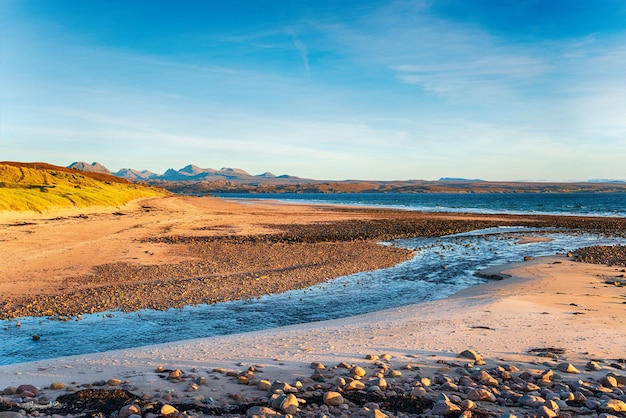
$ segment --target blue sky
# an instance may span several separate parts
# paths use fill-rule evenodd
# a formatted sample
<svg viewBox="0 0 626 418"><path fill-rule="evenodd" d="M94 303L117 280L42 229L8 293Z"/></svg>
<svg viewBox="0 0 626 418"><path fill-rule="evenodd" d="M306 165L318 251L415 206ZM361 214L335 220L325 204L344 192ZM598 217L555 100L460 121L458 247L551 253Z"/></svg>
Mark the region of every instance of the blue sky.
<svg viewBox="0 0 626 418"><path fill-rule="evenodd" d="M159 173L192 163L206 168L237 167L256 175L266 171L322 179L436 179L443 176L498 180L566 181L605 178L626 180L626 3L622 0L515 0L319 1L294 0L164 1L4 0L0 2L0 160L43 161L65 166L74 161L98 161L114 171L123 168L147 169Z"/></svg>

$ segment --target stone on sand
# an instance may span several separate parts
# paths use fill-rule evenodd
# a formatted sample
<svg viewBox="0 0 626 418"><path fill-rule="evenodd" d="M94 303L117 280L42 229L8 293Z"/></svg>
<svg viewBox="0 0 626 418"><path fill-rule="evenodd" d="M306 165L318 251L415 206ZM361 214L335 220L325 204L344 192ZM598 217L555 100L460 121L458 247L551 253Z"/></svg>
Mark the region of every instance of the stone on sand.
<svg viewBox="0 0 626 418"><path fill-rule="evenodd" d="M342 405L344 401L343 397L340 393L333 391L329 391L324 393L323 397L323 401L325 405L332 406L337 406Z"/></svg>

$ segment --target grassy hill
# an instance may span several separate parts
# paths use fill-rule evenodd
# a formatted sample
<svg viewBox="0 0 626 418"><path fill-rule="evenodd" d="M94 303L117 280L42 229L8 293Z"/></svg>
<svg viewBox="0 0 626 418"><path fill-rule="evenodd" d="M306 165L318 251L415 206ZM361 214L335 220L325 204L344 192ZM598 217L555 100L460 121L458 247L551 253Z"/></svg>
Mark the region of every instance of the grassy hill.
<svg viewBox="0 0 626 418"><path fill-rule="evenodd" d="M45 163L0 162L0 211L33 211L42 212L55 208L80 208L92 206L116 206L124 204L134 199L139 198L163 195L168 192L161 189L135 184L121 178L101 173L91 173L78 171Z"/></svg>

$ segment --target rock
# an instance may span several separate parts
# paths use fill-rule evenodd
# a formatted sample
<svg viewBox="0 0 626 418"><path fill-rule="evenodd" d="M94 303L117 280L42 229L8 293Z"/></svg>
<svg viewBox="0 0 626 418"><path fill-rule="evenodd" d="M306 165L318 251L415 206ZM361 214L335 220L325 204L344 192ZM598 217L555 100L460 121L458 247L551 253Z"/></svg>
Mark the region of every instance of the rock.
<svg viewBox="0 0 626 418"><path fill-rule="evenodd" d="M601 409L606 410L613 412L626 412L626 404L625 402L618 399L610 399L610 400L603 401L601 405Z"/></svg>
<svg viewBox="0 0 626 418"><path fill-rule="evenodd" d="M379 409L372 409L368 414L368 418L387 418L390 417Z"/></svg>
<svg viewBox="0 0 626 418"><path fill-rule="evenodd" d="M382 377L378 377L380 378L375 378L370 381L370 384L374 386L378 386L380 388L384 390L388 385L386 379Z"/></svg>
<svg viewBox="0 0 626 418"><path fill-rule="evenodd" d="M369 354L365 356L365 359L368 360L374 361L379 360L379 356L374 354Z"/></svg>
<svg viewBox="0 0 626 418"><path fill-rule="evenodd" d="M246 414L248 418L259 417L273 416L278 415L278 413L272 409L264 406L253 406L247 410Z"/></svg>
<svg viewBox="0 0 626 418"><path fill-rule="evenodd" d="M292 386L284 382L280 381L274 381L271 386L271 391L274 392L278 391L283 392L285 393L290 391L293 389Z"/></svg>
<svg viewBox="0 0 626 418"><path fill-rule="evenodd" d="M461 404L461 408L465 410L471 410L475 408L476 406L476 405L472 400L466 399L464 400L463 400Z"/></svg>
<svg viewBox="0 0 626 418"><path fill-rule="evenodd" d="M458 385L454 384L456 383L446 381L446 382L441 385L440 388L441 390L448 391L453 391L455 392L459 390Z"/></svg>
<svg viewBox="0 0 626 418"><path fill-rule="evenodd" d="M402 377L402 372L398 370L390 370L388 374L389 377L393 378L397 378Z"/></svg>
<svg viewBox="0 0 626 418"><path fill-rule="evenodd" d="M541 406L537 408L537 416L543 418L554 418L558 416L557 412L556 412L545 406Z"/></svg>
<svg viewBox="0 0 626 418"><path fill-rule="evenodd" d="M601 406L601 402L598 401L594 399L589 399L585 402L585 406L589 409L591 410L595 410L597 409Z"/></svg>
<svg viewBox="0 0 626 418"><path fill-rule="evenodd" d="M615 377L611 375L607 375L601 379L601 382L602 386L609 388L614 388L618 387L618 383L616 378Z"/></svg>
<svg viewBox="0 0 626 418"><path fill-rule="evenodd" d="M530 392L539 391L541 388L537 385L534 384L530 382L525 382L522 389L525 392Z"/></svg>
<svg viewBox="0 0 626 418"><path fill-rule="evenodd" d="M540 376L540 380L545 383L551 383L554 376L554 372L550 369L548 369Z"/></svg>
<svg viewBox="0 0 626 418"><path fill-rule="evenodd" d="M427 393L424 387L416 387L410 391L410 396L415 397L423 397L427 396Z"/></svg>
<svg viewBox="0 0 626 418"><path fill-rule="evenodd" d="M174 380L179 379L182 377L183 373L181 370L177 369L169 373L168 377L166 378L169 380Z"/></svg>
<svg viewBox="0 0 626 418"><path fill-rule="evenodd" d="M312 362L310 366L313 369L325 369L326 367L320 362Z"/></svg>
<svg viewBox="0 0 626 418"><path fill-rule="evenodd" d="M358 380L353 380L344 386L343 390L346 391L352 391L365 390L366 388L365 384L362 382Z"/></svg>
<svg viewBox="0 0 626 418"><path fill-rule="evenodd" d="M259 380L257 383L257 388L264 391L268 391L271 389L272 385L270 381L266 380Z"/></svg>
<svg viewBox="0 0 626 418"><path fill-rule="evenodd" d="M36 395L34 393L27 390L24 390L19 394L22 399L29 398L34 398Z"/></svg>
<svg viewBox="0 0 626 418"><path fill-rule="evenodd" d="M545 403L545 399L544 399L539 396L526 394L519 398L517 402L522 406L526 406L532 408L537 408Z"/></svg>
<svg viewBox="0 0 626 418"><path fill-rule="evenodd" d="M313 381L323 382L325 381L327 377L322 373L321 369L315 369L313 373L310 377Z"/></svg>
<svg viewBox="0 0 626 418"><path fill-rule="evenodd" d="M484 371L480 371L482 372L479 372L477 380L482 384L486 386L498 387L499 386L499 382L492 376L488 373Z"/></svg>
<svg viewBox="0 0 626 418"><path fill-rule="evenodd" d="M587 401L587 397L580 391L576 391L573 395L574 395L574 399L573 400L577 402L583 403Z"/></svg>
<svg viewBox="0 0 626 418"><path fill-rule="evenodd" d="M495 402L496 398L494 394L489 391L485 389L473 389L468 393L467 397L469 400L476 401L480 401Z"/></svg>
<svg viewBox="0 0 626 418"><path fill-rule="evenodd" d="M131 415L139 415L141 414L141 410L139 406L135 404L131 404L125 406L120 409L119 414L119 418L130 418Z"/></svg>
<svg viewBox="0 0 626 418"><path fill-rule="evenodd" d="M382 360L387 362L391 361L392 357L390 354L384 353L381 357Z"/></svg>
<svg viewBox="0 0 626 418"><path fill-rule="evenodd" d="M475 361L481 361L483 360L482 356L475 351L476 350L469 349L464 351L459 354L459 357L466 358Z"/></svg>
<svg viewBox="0 0 626 418"><path fill-rule="evenodd" d="M323 401L325 405L332 406L338 406L342 404L343 404L344 400L343 396L340 393L332 391L329 391L324 393L323 397Z"/></svg>
<svg viewBox="0 0 626 418"><path fill-rule="evenodd" d="M436 403L430 412L431 415L441 415L446 416L461 411L461 408L453 403L449 400L444 400Z"/></svg>
<svg viewBox="0 0 626 418"><path fill-rule="evenodd" d="M108 380L107 383L110 386L118 386L122 384L122 381L119 379L112 378Z"/></svg>
<svg viewBox="0 0 626 418"><path fill-rule="evenodd" d="M581 372L575 367L575 366L570 363L568 363L564 362L557 365L556 369L562 372L576 374Z"/></svg>
<svg viewBox="0 0 626 418"><path fill-rule="evenodd" d="M523 260L525 261L529 261L533 260L533 257L531 256L524 256Z"/></svg>
<svg viewBox="0 0 626 418"><path fill-rule="evenodd" d="M593 371L598 371L602 369L602 368L598 362L594 361L590 361L585 365L586 370Z"/></svg>
<svg viewBox="0 0 626 418"><path fill-rule="evenodd" d="M366 375L366 371L361 367L359 366L355 366L350 370L351 374L352 374L357 377L363 377Z"/></svg>
<svg viewBox="0 0 626 418"><path fill-rule="evenodd" d="M623 386L626 385L626 376L611 372L607 374L607 376L611 376L615 378L618 384L619 385Z"/></svg>
<svg viewBox="0 0 626 418"><path fill-rule="evenodd" d="M168 404L166 404L162 406L160 413L162 415L170 415L179 412L177 409L172 406Z"/></svg>
<svg viewBox="0 0 626 418"><path fill-rule="evenodd" d="M297 413L298 412L299 402L297 398L294 394L288 394L284 400L280 405L280 410L286 414L288 414L292 415Z"/></svg>
<svg viewBox="0 0 626 418"><path fill-rule="evenodd" d="M62 382L54 382L50 384L49 389L52 390L60 390L65 389L66 385Z"/></svg>
<svg viewBox="0 0 626 418"><path fill-rule="evenodd" d="M15 392L17 394L21 394L24 392L29 392L35 395L39 394L39 389L32 385L25 384L23 385L18 386Z"/></svg>

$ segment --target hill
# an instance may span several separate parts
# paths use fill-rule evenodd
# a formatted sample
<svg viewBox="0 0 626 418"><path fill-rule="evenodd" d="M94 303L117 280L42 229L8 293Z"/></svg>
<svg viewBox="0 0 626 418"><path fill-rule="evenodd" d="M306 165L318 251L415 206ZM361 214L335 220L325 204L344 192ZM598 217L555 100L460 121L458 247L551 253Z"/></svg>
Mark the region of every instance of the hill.
<svg viewBox="0 0 626 418"><path fill-rule="evenodd" d="M137 198L154 196L167 194L165 190L132 183L125 179L101 172L86 172L44 163L0 162L0 211L26 211L30 210L40 212L55 208L63 208L97 206L118 206Z"/></svg>

